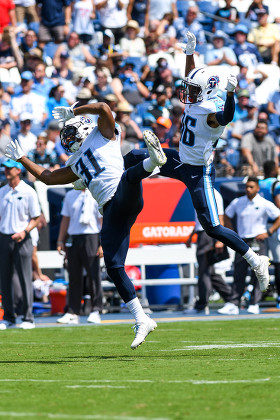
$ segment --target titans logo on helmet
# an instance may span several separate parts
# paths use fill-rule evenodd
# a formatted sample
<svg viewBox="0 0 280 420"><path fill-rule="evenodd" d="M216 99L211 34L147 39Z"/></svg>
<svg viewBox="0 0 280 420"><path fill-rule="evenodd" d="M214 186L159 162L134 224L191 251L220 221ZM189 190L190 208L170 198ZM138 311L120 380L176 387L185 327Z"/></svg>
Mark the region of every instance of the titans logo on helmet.
<svg viewBox="0 0 280 420"><path fill-rule="evenodd" d="M80 120L82 123L91 124L92 122L92 120L91 119L87 117L82 116L81 115Z"/></svg>
<svg viewBox="0 0 280 420"><path fill-rule="evenodd" d="M207 83L211 89L213 89L218 85L219 81L219 77L217 76L212 76L208 79Z"/></svg>

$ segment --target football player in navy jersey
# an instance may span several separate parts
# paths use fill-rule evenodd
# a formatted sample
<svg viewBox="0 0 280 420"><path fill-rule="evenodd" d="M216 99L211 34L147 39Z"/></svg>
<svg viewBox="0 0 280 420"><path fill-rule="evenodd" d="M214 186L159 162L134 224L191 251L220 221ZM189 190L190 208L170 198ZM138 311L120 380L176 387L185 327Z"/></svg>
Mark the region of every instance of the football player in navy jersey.
<svg viewBox="0 0 280 420"><path fill-rule="evenodd" d="M187 32L185 42L179 44L186 55L185 77L180 90L180 99L185 105L181 123L181 137L179 145L179 154L176 150L168 149L163 149L167 157L167 163L159 169L161 175L181 180L188 188L200 222L208 235L222 242L243 256L255 272L259 282L261 291L265 291L269 283L269 257L257 255L235 232L220 225L214 193L215 169L213 163L213 153L218 140L227 124L232 121L235 109L234 92L237 83L236 76L228 75L226 88L227 93L225 102L217 96L219 81L219 76L211 66L195 68L193 53L195 52L196 41L195 37L191 32ZM134 150L124 157L126 168L137 162L146 156L142 150Z"/></svg>
<svg viewBox="0 0 280 420"><path fill-rule="evenodd" d="M103 102L76 107L56 107L53 111L53 117L65 123L60 135L62 145L66 151L73 153L66 163L66 167L51 171L30 161L24 154L17 140L13 141L7 146L6 155L12 159L21 162L26 169L41 181L48 185L74 183L75 189L83 189L87 187L98 204L100 212L103 216L103 223L101 233L101 241L107 272L114 282L121 297L136 320L135 329L135 338L131 345L132 350L136 348L145 340L147 335L157 327L157 323L146 315L136 295L134 287L126 273L124 267L129 244L130 230L143 206L142 187L141 180L151 175L155 168L164 165L166 160L158 139L152 132L146 131L143 135L150 156L124 172L124 163L120 148L121 134L120 126L116 124L109 106ZM87 114L98 115L97 125L89 118Z"/></svg>

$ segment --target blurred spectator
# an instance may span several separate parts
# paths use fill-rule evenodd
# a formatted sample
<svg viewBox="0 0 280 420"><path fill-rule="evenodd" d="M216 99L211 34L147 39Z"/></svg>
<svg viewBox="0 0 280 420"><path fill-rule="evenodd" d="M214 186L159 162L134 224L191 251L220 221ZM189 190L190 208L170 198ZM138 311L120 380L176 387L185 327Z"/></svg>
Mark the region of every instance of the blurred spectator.
<svg viewBox="0 0 280 420"><path fill-rule="evenodd" d="M116 108L116 122L123 125L125 130L125 135L122 144L122 150L126 150L127 152L135 148L139 148L139 141L143 139L143 134L136 122L131 119L131 114L133 110L132 106L131 106L126 103L119 103Z"/></svg>
<svg viewBox="0 0 280 420"><path fill-rule="evenodd" d="M273 115L272 121L276 122L277 120L279 127L280 125L280 78L278 82L278 87L271 92L268 98L267 109L268 113ZM277 116L275 119L274 116Z"/></svg>
<svg viewBox="0 0 280 420"><path fill-rule="evenodd" d="M166 90L166 87L163 85L159 85L156 89L155 93L156 97L151 103L151 105L148 110L149 113L153 116L155 120L159 117L162 116L166 118L168 118L170 114L168 104L169 106L169 102Z"/></svg>
<svg viewBox="0 0 280 420"><path fill-rule="evenodd" d="M4 69L9 70L12 68L17 67L22 68L23 62L21 54L17 44L16 38L15 31L13 27L5 27L3 31L2 37L0 43L0 69ZM3 77L0 78L3 80ZM1 76L1 71L0 74Z"/></svg>
<svg viewBox="0 0 280 420"><path fill-rule="evenodd" d="M90 89L83 87L77 94L76 99L79 103L79 106L85 105L89 103L91 101L93 97ZM93 115L93 117L92 120L94 117Z"/></svg>
<svg viewBox="0 0 280 420"><path fill-rule="evenodd" d="M128 20L132 19L137 21L140 27L140 36L147 36L149 32L149 18L150 0L129 0L129 4L127 8L127 14Z"/></svg>
<svg viewBox="0 0 280 420"><path fill-rule="evenodd" d="M255 129L257 122L257 117L258 105L254 100L250 99L245 107L246 108L248 113L246 117L238 119L233 126L231 134L232 138L234 138L240 140L242 139L243 135Z"/></svg>
<svg viewBox="0 0 280 420"><path fill-rule="evenodd" d="M234 123L241 118L243 118L247 117L248 113L248 111L246 107L249 101L249 99L250 95L248 90L246 89L242 89L238 91L237 96L237 102L235 106L235 110L234 117L232 122Z"/></svg>
<svg viewBox="0 0 280 420"><path fill-rule="evenodd" d="M255 70L258 63L262 63L263 61L262 57L259 52L256 46L250 42L247 42L248 28L245 24L238 24L235 28L233 33L235 40L234 48L233 49L236 55L238 62L238 64L242 66L246 66L247 68Z"/></svg>
<svg viewBox="0 0 280 420"><path fill-rule="evenodd" d="M168 62L165 58L162 57L158 59L156 63L157 65L154 72L154 77L153 92L156 92L158 86L162 85L173 84L173 76L172 71L169 67Z"/></svg>
<svg viewBox="0 0 280 420"><path fill-rule="evenodd" d="M0 34L3 33L3 29L7 26L10 25L15 28L17 23L16 20L15 5L13 1L14 0L2 0L0 4Z"/></svg>
<svg viewBox="0 0 280 420"><path fill-rule="evenodd" d="M15 122L19 121L20 115L24 112L29 112L32 116L33 120L32 127L32 133L37 134L41 131L47 117L46 100L43 96L36 93L32 91L33 79L31 71L26 71L21 74L21 84L22 92L12 97L11 106L11 111L10 116Z"/></svg>
<svg viewBox="0 0 280 420"><path fill-rule="evenodd" d="M105 0L95 0L96 9L99 15L99 19L102 26L102 30L110 29L113 33L115 38L115 43L118 44L120 39L124 36L124 31L127 24L127 9L129 0L109 0L111 1Z"/></svg>
<svg viewBox="0 0 280 420"><path fill-rule="evenodd" d="M258 16L257 13L258 13L260 9L262 9L266 10L267 14L269 14L269 8L268 6L263 4L263 0L254 0L250 5L245 15L245 18L256 24L257 24L258 20Z"/></svg>
<svg viewBox="0 0 280 420"><path fill-rule="evenodd" d="M225 0L225 6L222 8L218 8L218 9L215 13L216 16L227 20L229 22L222 22L218 20L214 21L214 26L213 30L215 31L217 30L221 30L228 34L231 34L233 29L234 29L234 25L238 23L240 19L239 14L237 8L231 5L232 1L233 0Z"/></svg>
<svg viewBox="0 0 280 420"><path fill-rule="evenodd" d="M108 69L105 69L101 68L96 70L96 75L97 81L95 85L94 84L94 89L99 98L104 98L105 96L109 94L113 94L113 90L108 81L108 75L107 73Z"/></svg>
<svg viewBox="0 0 280 420"><path fill-rule="evenodd" d="M175 140L176 144L174 146L173 143L173 138L175 134L179 129L180 131L181 122L181 118L183 114L183 110L181 106L173 106L175 107L171 108L170 118L172 125L167 135L170 140L170 147L176 147L177 145L177 137Z"/></svg>
<svg viewBox="0 0 280 420"><path fill-rule="evenodd" d="M71 80L73 76L73 72L70 69L70 56L68 52L63 50L57 60L58 67L55 68L51 76L55 83L62 83L66 80Z"/></svg>
<svg viewBox="0 0 280 420"><path fill-rule="evenodd" d="M176 37L179 42L183 42L184 40L186 31L193 32L196 37L198 47L205 44L206 40L204 32L203 27L199 21L198 22L198 17L199 9L197 5L190 5L187 12L184 18L179 18L175 21L174 25L176 30Z"/></svg>
<svg viewBox="0 0 280 420"><path fill-rule="evenodd" d="M229 47L225 46L225 41L229 38L222 30L217 30L213 36L212 35L213 48L212 50L208 50L205 55L205 63L210 66L213 65L221 65L226 66L230 69L237 64L237 59L235 54L233 50Z"/></svg>
<svg viewBox="0 0 280 420"><path fill-rule="evenodd" d="M64 95L69 104L70 105L71 105L75 102L77 93L81 89L83 85L84 71L82 70L78 70L73 73L71 80L62 80L61 85L62 83L65 89L65 95Z"/></svg>
<svg viewBox="0 0 280 420"><path fill-rule="evenodd" d="M38 136L36 142L35 148L29 151L27 155L29 159L30 159L35 163L40 165L47 169L52 170L60 168L58 157L55 151L47 149L48 138L46 132L41 132ZM36 179L31 173L27 172L27 178L33 183Z"/></svg>
<svg viewBox="0 0 280 420"><path fill-rule="evenodd" d="M141 103L145 99L149 97L150 93L147 87L142 83L138 74L134 71L135 65L128 59L125 63L117 77L114 77L111 85L115 94L120 102L127 102L134 106Z"/></svg>
<svg viewBox="0 0 280 420"><path fill-rule="evenodd" d="M122 56L123 58L122 52L115 46L114 41L114 37L113 33L110 29L106 29L103 33L102 42L102 44L97 45L95 49L95 55L97 59L99 66L105 66L109 68L111 72L112 74L114 70L114 59L122 61Z"/></svg>
<svg viewBox="0 0 280 420"><path fill-rule="evenodd" d="M40 47L43 48L46 43L50 42L61 43L68 34L69 32L69 26L71 22L71 4L72 0L37 0L38 9L40 16L40 22L38 38Z"/></svg>
<svg viewBox="0 0 280 420"><path fill-rule="evenodd" d="M60 140L60 131L62 127L60 123L56 120L52 120L48 123L47 130L47 140L48 138L47 145L47 149L50 150L54 150L56 143L56 142Z"/></svg>
<svg viewBox="0 0 280 420"><path fill-rule="evenodd" d="M257 176L262 174L262 170L264 162L268 160L274 160L278 167L278 156L276 147L275 143L273 139L268 133L268 124L264 121L259 121L256 126L253 132L248 133L244 135L241 141L241 152L247 165L248 165L249 175L251 174Z"/></svg>
<svg viewBox="0 0 280 420"><path fill-rule="evenodd" d="M94 0L79 0L72 3L72 7L73 31L79 35L81 42L86 43L90 43L93 37L94 31L92 20L96 18L95 11L95 7Z"/></svg>
<svg viewBox="0 0 280 420"><path fill-rule="evenodd" d="M75 32L71 32L68 37L67 42L59 45L54 55L53 64L56 68L60 66L60 56L62 52L67 52L70 57L70 69L74 72L82 69L87 65L96 65L96 59L92 55L89 50L87 46L80 42L79 35Z"/></svg>
<svg viewBox="0 0 280 420"><path fill-rule="evenodd" d="M254 70L249 72L249 74L252 76L248 77L248 66L240 66L240 72L237 76L238 84L237 90L238 92L238 88L248 90L249 94L252 99L255 95L255 91L257 87L261 85L264 80L267 79L268 75L263 71L259 69L254 69Z"/></svg>
<svg viewBox="0 0 280 420"><path fill-rule="evenodd" d="M156 122L153 126L154 131L156 135L159 139L162 147L167 148L169 148L170 142L170 138L168 134L172 125L171 119L161 116L157 118Z"/></svg>
<svg viewBox="0 0 280 420"><path fill-rule="evenodd" d="M36 64L34 72L34 82L32 86L32 91L41 95L45 97L46 98L48 98L51 90L54 86L54 81L47 77L46 76L46 66L44 62Z"/></svg>
<svg viewBox="0 0 280 420"><path fill-rule="evenodd" d="M2 161L3 159L6 160L5 153L7 145L9 144L12 139L11 138L11 137L4 133L3 127L4 129L4 124L2 120L0 120L0 160Z"/></svg>
<svg viewBox="0 0 280 420"><path fill-rule="evenodd" d="M37 47L37 37L36 32L32 29L28 29L25 33L23 38L22 38L20 43L19 46L20 51L24 54L28 52L30 50L36 47Z"/></svg>
<svg viewBox="0 0 280 420"><path fill-rule="evenodd" d="M52 87L49 93L49 97L47 101L48 117L49 120L52 119L52 110L57 106L65 106L65 107L69 106L67 101L64 97L65 90L63 86L64 85L59 85Z"/></svg>
<svg viewBox="0 0 280 420"><path fill-rule="evenodd" d="M35 148L37 137L30 131L31 129L32 122L33 118L31 113L26 112L24 112L20 114L20 130L17 134L17 138L19 142L22 149L26 155L31 150Z"/></svg>
<svg viewBox="0 0 280 420"><path fill-rule="evenodd" d="M138 22L134 20L128 20L124 35L120 40L119 44L123 54L127 54L128 56L135 57L141 57L145 55L146 53L146 48L143 39L138 36L140 29Z"/></svg>
<svg viewBox="0 0 280 420"><path fill-rule="evenodd" d="M150 6L149 15L150 23L151 25L155 24L157 27L163 17L166 13L173 13L174 17L175 18L179 17L178 16L176 4L176 0L165 0L164 2L161 0L150 0Z"/></svg>
<svg viewBox="0 0 280 420"><path fill-rule="evenodd" d="M162 51L173 51L169 49L176 47L176 41L177 43L176 34L176 30L174 26L174 17L173 13L166 13L163 17L160 23L157 27L155 31L155 36L157 37L159 48Z"/></svg>
<svg viewBox="0 0 280 420"><path fill-rule="evenodd" d="M277 24L273 23L268 23L268 14L266 9L255 9L258 19L258 23L257 27L253 28L250 32L248 36L248 41L256 45L263 59L264 63L269 64L274 64L278 65L279 57L279 49L280 33Z"/></svg>
<svg viewBox="0 0 280 420"><path fill-rule="evenodd" d="M35 0L14 0L17 23L27 23L27 25L34 22L39 22L39 20L35 6L36 2Z"/></svg>
<svg viewBox="0 0 280 420"><path fill-rule="evenodd" d="M36 71L35 70L36 65L40 63L43 63L43 55L42 50L36 47L36 48L29 49L27 53L24 54L24 65L23 70L28 70L32 72Z"/></svg>

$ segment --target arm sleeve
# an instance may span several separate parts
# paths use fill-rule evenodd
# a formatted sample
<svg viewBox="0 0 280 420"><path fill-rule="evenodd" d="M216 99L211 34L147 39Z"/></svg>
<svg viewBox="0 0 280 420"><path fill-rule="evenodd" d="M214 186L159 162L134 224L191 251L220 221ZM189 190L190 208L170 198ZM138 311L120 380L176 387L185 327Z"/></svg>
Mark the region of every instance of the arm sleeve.
<svg viewBox="0 0 280 420"><path fill-rule="evenodd" d="M218 122L221 126L225 126L226 125L233 120L235 109L235 105L234 96L228 96L227 94L226 103L225 101L224 111L217 112L216 114L216 118Z"/></svg>

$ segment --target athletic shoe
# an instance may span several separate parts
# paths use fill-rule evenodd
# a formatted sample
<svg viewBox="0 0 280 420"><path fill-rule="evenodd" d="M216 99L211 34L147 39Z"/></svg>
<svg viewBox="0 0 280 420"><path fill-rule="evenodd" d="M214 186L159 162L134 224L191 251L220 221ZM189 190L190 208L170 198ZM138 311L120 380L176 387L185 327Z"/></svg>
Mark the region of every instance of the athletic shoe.
<svg viewBox="0 0 280 420"><path fill-rule="evenodd" d="M152 319L148 317L147 316L147 320L143 322L136 323L133 328L134 328L135 333L135 337L131 345L131 349L135 349L142 344L145 340L145 339L150 332L154 331L157 326L156 322Z"/></svg>
<svg viewBox="0 0 280 420"><path fill-rule="evenodd" d="M98 311L93 311L95 312L91 312L87 319L87 322L94 324L99 324L101 323L101 319L100 315Z"/></svg>
<svg viewBox="0 0 280 420"><path fill-rule="evenodd" d="M237 315L239 314L239 310L238 306L232 303L228 302L224 305L224 307L220 309L219 308L217 312L224 315Z"/></svg>
<svg viewBox="0 0 280 420"><path fill-rule="evenodd" d="M143 133L143 138L146 144L150 157L151 160L155 165L160 167L166 163L167 159L166 155L165 154L162 149L160 142L158 138L153 132L149 130L145 130Z"/></svg>
<svg viewBox="0 0 280 420"><path fill-rule="evenodd" d="M58 318L56 322L58 323L65 324L79 324L79 316L75 314L66 313L60 318Z"/></svg>
<svg viewBox="0 0 280 420"><path fill-rule="evenodd" d="M259 257L261 261L259 265L253 269L258 280L260 289L263 293L266 291L269 285L269 272L268 268L270 264L270 259L266 256L259 256Z"/></svg>
<svg viewBox="0 0 280 420"><path fill-rule="evenodd" d="M26 321L23 321L19 326L19 328L26 330L30 329L34 329L35 327L35 323Z"/></svg>
<svg viewBox="0 0 280 420"><path fill-rule="evenodd" d="M254 314L258 314L260 313L259 306L260 305L256 304L254 305L249 305L247 311L249 313Z"/></svg>
<svg viewBox="0 0 280 420"><path fill-rule="evenodd" d="M210 311L209 312L209 307L207 306L203 309L195 309L197 308L185 309L183 312L183 314L190 315L201 315L206 314L204 315L209 315Z"/></svg>
<svg viewBox="0 0 280 420"><path fill-rule="evenodd" d="M4 330L12 328L16 328L16 323L13 323L5 320L1 322L0 323L0 330Z"/></svg>

